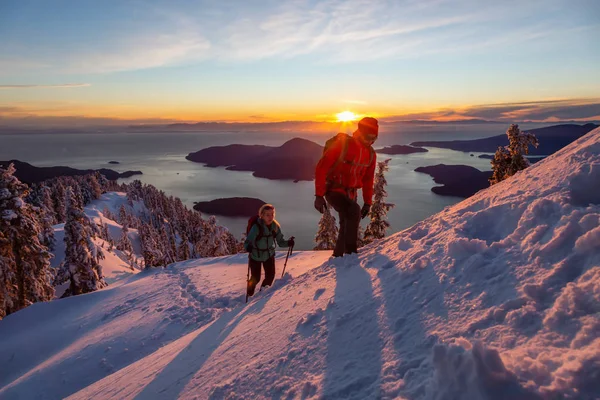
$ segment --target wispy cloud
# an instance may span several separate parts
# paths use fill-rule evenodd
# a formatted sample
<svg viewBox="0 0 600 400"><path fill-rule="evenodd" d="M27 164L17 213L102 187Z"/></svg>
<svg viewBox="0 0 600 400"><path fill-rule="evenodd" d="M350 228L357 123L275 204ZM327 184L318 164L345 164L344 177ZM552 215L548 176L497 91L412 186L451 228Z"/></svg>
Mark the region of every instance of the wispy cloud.
<svg viewBox="0 0 600 400"><path fill-rule="evenodd" d="M448 108L427 112L406 114L384 117L384 121L434 120L481 119L487 120L512 122L525 121L547 122L573 120L600 120L600 99L569 99L567 100L552 100L532 102L524 102L489 104L477 105L464 108Z"/></svg>
<svg viewBox="0 0 600 400"><path fill-rule="evenodd" d="M88 87L92 85L88 83L66 83L64 84L47 85L35 84L31 84L9 85L0 85L0 89L21 89L44 88L69 88Z"/></svg>
<svg viewBox="0 0 600 400"><path fill-rule="evenodd" d="M357 62L389 58L411 58L451 52L482 51L492 52L496 49L527 41L541 40L550 35L557 37L573 27L556 15L539 22L539 15L554 6L543 0L490 2L477 2L473 0L340 0L268 2L247 4L239 0L233 4L199 0L174 7L151 2L143 7L135 7L135 2L124 7L124 12L111 19L105 31L96 30L80 25L82 40L73 40L72 35L54 40L57 48L45 48L35 43L10 43L4 46L5 60L0 62L4 70L16 73L26 62L30 69L40 65L46 70L82 73L106 73L184 64L212 60L231 62L243 62L273 58L287 59L314 55L315 61L329 63ZM137 24L124 16L136 15Z"/></svg>

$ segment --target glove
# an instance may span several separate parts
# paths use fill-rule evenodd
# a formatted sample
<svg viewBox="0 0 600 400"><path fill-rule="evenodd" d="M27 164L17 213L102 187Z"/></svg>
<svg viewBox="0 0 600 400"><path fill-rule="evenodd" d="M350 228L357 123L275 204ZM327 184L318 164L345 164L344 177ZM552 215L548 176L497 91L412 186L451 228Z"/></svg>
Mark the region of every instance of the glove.
<svg viewBox="0 0 600 400"><path fill-rule="evenodd" d="M253 249L253 245L252 244L248 244L247 248L246 249L248 253L252 253Z"/></svg>
<svg viewBox="0 0 600 400"><path fill-rule="evenodd" d="M327 208L327 205L325 200L323 196L316 196L314 203L314 205L315 209L321 213L324 213Z"/></svg>
<svg viewBox="0 0 600 400"><path fill-rule="evenodd" d="M370 210L371 206L370 204L365 203L362 208L361 211L361 219L363 219L366 217Z"/></svg>
<svg viewBox="0 0 600 400"><path fill-rule="evenodd" d="M288 247L294 247L295 243L295 238L296 237L292 236L288 239Z"/></svg>

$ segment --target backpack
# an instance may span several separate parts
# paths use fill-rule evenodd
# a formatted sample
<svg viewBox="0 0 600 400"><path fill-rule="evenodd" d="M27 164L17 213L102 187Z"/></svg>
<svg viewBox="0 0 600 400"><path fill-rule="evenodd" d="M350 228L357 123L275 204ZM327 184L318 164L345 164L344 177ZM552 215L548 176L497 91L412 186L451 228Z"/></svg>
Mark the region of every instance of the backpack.
<svg viewBox="0 0 600 400"><path fill-rule="evenodd" d="M246 230L246 235L247 237L249 233L252 227L252 226L256 224L258 226L259 232L256 238L256 241L260 240L261 238L265 236L264 233L264 229L261 224L258 223L259 215L253 215L248 221L247 227ZM277 237L276 236L276 231L275 229L272 233L273 238Z"/></svg>
<svg viewBox="0 0 600 400"><path fill-rule="evenodd" d="M345 159L347 153L350 140L357 140L346 133L340 132L326 141L323 152L324 155L336 142L343 141L343 145L342 150L339 157L329 170L327 174L327 181L331 180L330 179L332 174L339 165L343 162L352 163L346 160ZM369 165L370 165L375 155L374 149L370 146L370 156Z"/></svg>

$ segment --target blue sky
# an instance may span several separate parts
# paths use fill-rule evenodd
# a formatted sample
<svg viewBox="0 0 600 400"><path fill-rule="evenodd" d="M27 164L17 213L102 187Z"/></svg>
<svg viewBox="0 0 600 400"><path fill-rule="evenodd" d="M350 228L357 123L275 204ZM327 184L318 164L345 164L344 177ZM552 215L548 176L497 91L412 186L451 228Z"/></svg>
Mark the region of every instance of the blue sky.
<svg viewBox="0 0 600 400"><path fill-rule="evenodd" d="M0 119L45 116L67 116L136 119L164 118L170 120L324 120L344 110L384 117L466 118L475 116L464 112L485 108L489 119L527 118L527 104L536 103L536 116L545 115L547 119L592 118L600 116L600 43L600 2L591 0L501 1L376 1L55 1L3 0L0 9ZM555 116L539 111L556 109Z"/></svg>

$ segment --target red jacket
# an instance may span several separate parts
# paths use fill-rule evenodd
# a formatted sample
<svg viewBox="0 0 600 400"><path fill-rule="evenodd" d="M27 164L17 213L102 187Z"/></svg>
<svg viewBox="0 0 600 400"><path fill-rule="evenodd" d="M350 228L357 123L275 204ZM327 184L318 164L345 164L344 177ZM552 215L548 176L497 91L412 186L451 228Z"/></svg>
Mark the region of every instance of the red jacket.
<svg viewBox="0 0 600 400"><path fill-rule="evenodd" d="M346 154L343 161L338 163L332 171L332 169L338 160L342 153L344 145L344 140L337 140L325 153L317 164L315 174L315 194L318 196L324 196L327 191L335 191L348 195L351 199L356 199L356 190L351 190L362 188L363 198L365 204L372 204L374 175L376 162L376 155L372 147L364 144L356 138L347 138L348 145Z"/></svg>

